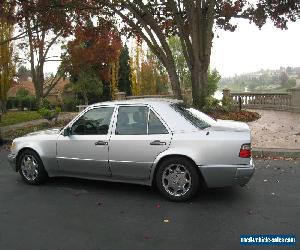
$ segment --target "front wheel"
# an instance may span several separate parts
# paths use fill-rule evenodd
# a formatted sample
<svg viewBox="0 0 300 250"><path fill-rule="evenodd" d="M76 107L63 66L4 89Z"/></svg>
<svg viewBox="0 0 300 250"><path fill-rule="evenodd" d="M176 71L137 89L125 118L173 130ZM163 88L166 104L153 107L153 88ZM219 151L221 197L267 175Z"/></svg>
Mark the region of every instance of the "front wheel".
<svg viewBox="0 0 300 250"><path fill-rule="evenodd" d="M156 175L156 183L159 190L164 196L170 200L175 201L185 201L191 199L195 195L198 190L199 186L199 175L197 170L193 163L187 159L179 157L173 157L175 158L170 158L162 162L160 165Z"/></svg>
<svg viewBox="0 0 300 250"><path fill-rule="evenodd" d="M19 172L22 178L26 183L36 185L36 184L40 184L44 182L48 179L48 175L44 168L43 164L38 154L32 150L25 150L21 155L19 159Z"/></svg>

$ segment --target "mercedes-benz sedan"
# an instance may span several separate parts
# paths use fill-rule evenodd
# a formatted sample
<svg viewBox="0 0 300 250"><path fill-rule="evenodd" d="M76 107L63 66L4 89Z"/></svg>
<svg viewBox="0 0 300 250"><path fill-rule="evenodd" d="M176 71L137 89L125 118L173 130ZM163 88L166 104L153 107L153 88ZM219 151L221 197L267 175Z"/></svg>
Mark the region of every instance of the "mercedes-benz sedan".
<svg viewBox="0 0 300 250"><path fill-rule="evenodd" d="M189 199L196 194L201 180L209 187L223 187L237 184L243 186L248 182L254 171L254 167L251 157L250 131L247 124L233 121L215 120L195 109L186 106L179 101L171 99L135 99L94 104L88 107L71 121L67 126L61 129L54 129L35 132L19 138L14 139L8 159L14 170L19 172L26 183L31 184L39 184L54 176L66 176L120 182L125 182L149 185L156 185L162 194L171 200L180 201Z"/></svg>

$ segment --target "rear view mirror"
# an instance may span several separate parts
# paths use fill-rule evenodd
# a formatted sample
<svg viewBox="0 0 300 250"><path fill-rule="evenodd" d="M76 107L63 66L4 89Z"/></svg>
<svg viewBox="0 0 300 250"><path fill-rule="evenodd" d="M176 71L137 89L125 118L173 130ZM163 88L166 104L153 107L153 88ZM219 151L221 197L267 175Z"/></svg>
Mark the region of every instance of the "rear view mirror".
<svg viewBox="0 0 300 250"><path fill-rule="evenodd" d="M70 127L66 127L63 132L63 136L69 136L71 133L71 128Z"/></svg>

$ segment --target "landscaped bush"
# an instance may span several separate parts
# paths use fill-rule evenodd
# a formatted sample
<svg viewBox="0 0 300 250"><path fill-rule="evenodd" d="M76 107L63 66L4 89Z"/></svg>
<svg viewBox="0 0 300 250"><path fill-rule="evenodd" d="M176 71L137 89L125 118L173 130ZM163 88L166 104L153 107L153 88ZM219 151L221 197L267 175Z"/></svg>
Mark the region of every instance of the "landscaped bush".
<svg viewBox="0 0 300 250"><path fill-rule="evenodd" d="M207 114L216 119L229 120L239 121L244 122L251 122L256 120L260 118L260 115L256 112L255 112L244 110L238 111L240 110L233 111L215 110L213 111L207 112Z"/></svg>
<svg viewBox="0 0 300 250"><path fill-rule="evenodd" d="M42 108L49 109L49 110L53 108L53 107L48 99L43 99L41 105Z"/></svg>
<svg viewBox="0 0 300 250"><path fill-rule="evenodd" d="M41 116L45 119L50 120L48 121L55 119L55 121L57 120L58 116L61 111L61 108L60 107L56 107L55 110L51 110L47 108L44 107L38 110L38 111Z"/></svg>
<svg viewBox="0 0 300 250"><path fill-rule="evenodd" d="M63 104L62 109L64 112L74 112L78 111L78 108L76 106L80 105L79 101L80 100L67 98L63 100Z"/></svg>

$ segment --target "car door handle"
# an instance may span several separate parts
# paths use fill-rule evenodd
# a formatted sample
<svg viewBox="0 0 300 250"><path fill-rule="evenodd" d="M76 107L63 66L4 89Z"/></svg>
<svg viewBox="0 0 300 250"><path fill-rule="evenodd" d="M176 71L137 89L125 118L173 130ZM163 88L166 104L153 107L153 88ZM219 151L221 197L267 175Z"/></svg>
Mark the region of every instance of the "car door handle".
<svg viewBox="0 0 300 250"><path fill-rule="evenodd" d="M106 141L99 141L95 142L96 147L97 146L102 145L108 145L108 142Z"/></svg>
<svg viewBox="0 0 300 250"><path fill-rule="evenodd" d="M150 141L150 145L166 145L166 142L160 141L161 140L156 140L151 142Z"/></svg>

